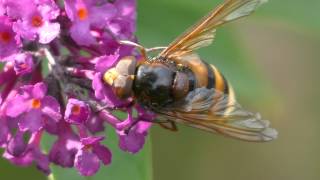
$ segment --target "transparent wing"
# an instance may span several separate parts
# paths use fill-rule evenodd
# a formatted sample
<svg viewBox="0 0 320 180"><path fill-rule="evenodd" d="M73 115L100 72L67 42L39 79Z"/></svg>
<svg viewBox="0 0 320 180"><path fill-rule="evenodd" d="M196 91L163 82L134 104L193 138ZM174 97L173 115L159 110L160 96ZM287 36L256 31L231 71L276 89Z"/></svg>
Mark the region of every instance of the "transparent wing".
<svg viewBox="0 0 320 180"><path fill-rule="evenodd" d="M180 56L191 52L202 47L207 46L211 44L215 36L215 32L217 27L228 22L235 20L248 15L254 11L259 5L267 1L268 0L226 0L223 4L219 6L204 17L197 23L191 27L185 32L177 38L164 50L158 55L166 58L172 58Z"/></svg>
<svg viewBox="0 0 320 180"><path fill-rule="evenodd" d="M239 139L249 141L269 141L275 139L277 136L277 131L274 129L269 127L269 121L263 120L259 114L250 112L242 108L235 100L224 94L213 89L208 93L209 90L204 88L195 89L195 93L191 93L187 100L186 107L183 106L169 109L157 110L157 113L173 121L181 123L211 132L220 134Z"/></svg>

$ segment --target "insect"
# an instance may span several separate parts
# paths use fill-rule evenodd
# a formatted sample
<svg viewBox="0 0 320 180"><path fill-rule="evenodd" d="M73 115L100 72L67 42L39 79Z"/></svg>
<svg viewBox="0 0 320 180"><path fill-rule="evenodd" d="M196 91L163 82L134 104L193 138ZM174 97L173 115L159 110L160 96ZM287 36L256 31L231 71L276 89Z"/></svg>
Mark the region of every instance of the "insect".
<svg viewBox="0 0 320 180"><path fill-rule="evenodd" d="M227 0L177 38L167 47L163 47L147 49L136 43L128 41L121 41L122 44L134 46L141 51L142 60L138 62L136 58L131 56L122 58L114 68L108 70L104 75L104 81L112 87L116 95L121 98L126 98L132 96L136 99L138 103L158 114L160 119L171 123L175 128L175 122L184 124L207 131L224 135L242 140L260 142L274 140L277 136L277 131L269 126L269 122L261 119L260 115L256 113L252 113L242 108L236 101L234 92L230 84L215 66L207 63L201 59L195 51L200 48L210 45L214 39L216 28L226 23L251 14L264 0ZM147 53L156 50L162 50L158 55L152 58L147 58Z"/></svg>

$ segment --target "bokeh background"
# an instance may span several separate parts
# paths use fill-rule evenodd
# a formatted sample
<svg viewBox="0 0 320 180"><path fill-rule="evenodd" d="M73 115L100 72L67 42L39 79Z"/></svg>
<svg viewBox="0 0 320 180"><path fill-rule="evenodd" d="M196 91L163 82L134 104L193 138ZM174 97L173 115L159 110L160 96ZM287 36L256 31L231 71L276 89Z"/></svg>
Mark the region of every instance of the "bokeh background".
<svg viewBox="0 0 320 180"><path fill-rule="evenodd" d="M320 179L320 121L319 97L320 88L319 84L320 52L320 0L303 1L299 0L270 0L254 14L246 18L220 28L217 32L216 40L213 45L200 51L201 56L207 61L216 65L232 83L238 96L239 102L248 109L260 112L264 118L269 119L274 127L279 130L279 137L276 141L260 144L243 142L212 135L195 129L179 126L180 131L176 133L171 133L157 127L154 128L152 133L154 176L154 180L297 180L313 180ZM147 46L165 45L205 14L222 0L161 0L157 1L141 0L139 8L139 28L138 35L143 44Z"/></svg>
<svg viewBox="0 0 320 180"><path fill-rule="evenodd" d="M269 119L274 127L279 131L279 138L275 141L267 143L254 143L242 142L207 133L190 127L179 126L179 132L175 133L168 131L156 126L153 127L149 144L152 150L152 163L147 163L150 169L152 168L154 180L279 180L313 180L320 179L320 121L319 97L320 87L319 81L320 55L320 0L314 0L302 1L298 0L270 0L252 16L224 26L218 30L214 44L199 51L204 60L216 65L233 85L238 97L239 102L248 109L261 113L265 119ZM223 0L138 0L138 36L141 44L148 47L163 46L169 43L178 35ZM43 175L33 168L18 168L11 165L6 160L0 159L1 174L0 179L46 179ZM132 167L124 166L122 170L124 174ZM141 160L150 161L149 157ZM109 179L107 174L103 179ZM136 156L142 156L145 152ZM119 177L114 179L123 180ZM120 162L118 167L122 167ZM125 179L133 179L129 177Z"/></svg>

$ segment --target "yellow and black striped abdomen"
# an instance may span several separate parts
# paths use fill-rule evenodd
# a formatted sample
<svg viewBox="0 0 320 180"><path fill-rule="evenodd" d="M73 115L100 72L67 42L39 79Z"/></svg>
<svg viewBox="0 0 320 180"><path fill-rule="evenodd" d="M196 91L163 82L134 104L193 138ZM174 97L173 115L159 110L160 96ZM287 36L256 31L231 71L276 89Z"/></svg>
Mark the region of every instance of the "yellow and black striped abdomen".
<svg viewBox="0 0 320 180"><path fill-rule="evenodd" d="M214 93L213 103L212 112L216 112L216 109L221 109L221 107L222 106L227 107L235 102L235 96L232 87L223 75L214 65L210 64L207 63L199 59L195 59L191 61L188 61L188 65L191 70L193 73L194 79L195 79L193 87L196 88L200 88L205 87L209 89L214 89ZM229 111L228 108L222 108L223 109L228 110L225 112ZM224 101L222 102L216 102L218 101ZM220 97L223 96L223 98Z"/></svg>
<svg viewBox="0 0 320 180"><path fill-rule="evenodd" d="M195 78L195 88L199 88L206 87L209 89L213 88L217 91L218 91L227 95L232 91L231 87L225 78L215 66L207 63L198 58L189 61L188 60L186 66L192 71Z"/></svg>
<svg viewBox="0 0 320 180"><path fill-rule="evenodd" d="M223 75L214 65L210 64L210 68L212 71L213 77L214 77L212 81L214 85L213 84L213 88L217 91L224 93L225 95L232 96L233 99L234 93L232 87L230 84ZM207 76L210 77L210 75Z"/></svg>
<svg viewBox="0 0 320 180"><path fill-rule="evenodd" d="M215 91L220 92L222 92L224 97L222 99L220 93L218 93L214 96L213 101L217 101L213 103L214 105L211 109L212 112L216 112L218 108L219 109L225 109L224 114L228 114L229 112L233 110L233 105L235 102L235 95L232 87L230 84L217 68L213 65L210 65L214 75L214 84ZM219 101L221 102L216 102Z"/></svg>

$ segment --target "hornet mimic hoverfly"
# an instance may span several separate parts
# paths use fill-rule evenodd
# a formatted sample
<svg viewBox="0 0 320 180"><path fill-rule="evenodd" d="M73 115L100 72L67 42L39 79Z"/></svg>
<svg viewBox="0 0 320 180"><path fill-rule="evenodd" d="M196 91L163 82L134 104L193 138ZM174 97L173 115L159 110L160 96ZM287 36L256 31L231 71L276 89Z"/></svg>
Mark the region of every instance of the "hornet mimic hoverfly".
<svg viewBox="0 0 320 180"><path fill-rule="evenodd" d="M231 86L225 78L216 67L203 61L198 55L195 50L211 44L214 39L216 28L226 23L251 14L256 8L267 0L226 0L225 2L212 11L184 33L177 38L167 47L163 47L147 49L136 43L124 40L119 42L123 44L134 46L140 50L142 57L141 62L132 56L122 58L114 68L110 69L105 73L103 78L105 82L111 86L116 95L120 98L127 98L132 96L136 99L138 103L158 114L160 125L169 128L168 126L164 126L163 121L171 123L171 129L176 129L175 122L184 124L211 132L247 141L269 141L277 138L277 131L269 127L269 121L262 120L258 113L252 113L243 109L236 101L234 92ZM163 50L156 57L148 58L146 53L157 50Z"/></svg>

